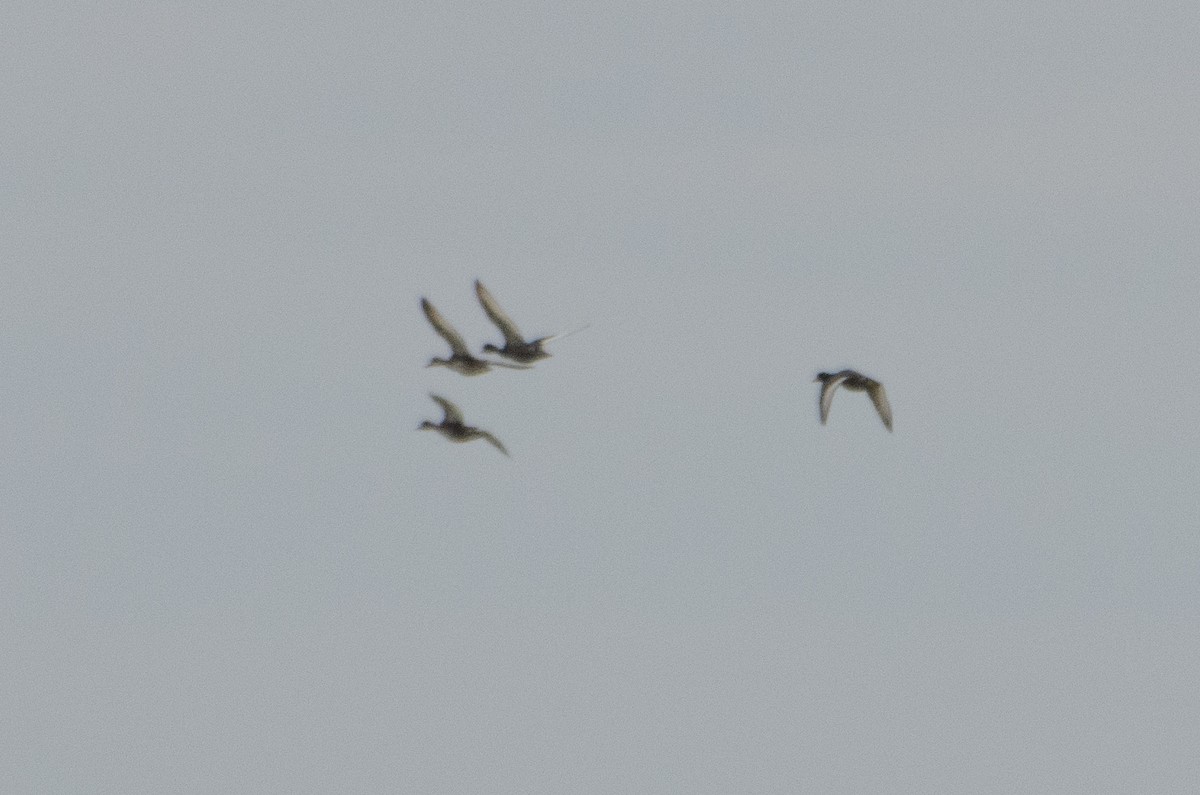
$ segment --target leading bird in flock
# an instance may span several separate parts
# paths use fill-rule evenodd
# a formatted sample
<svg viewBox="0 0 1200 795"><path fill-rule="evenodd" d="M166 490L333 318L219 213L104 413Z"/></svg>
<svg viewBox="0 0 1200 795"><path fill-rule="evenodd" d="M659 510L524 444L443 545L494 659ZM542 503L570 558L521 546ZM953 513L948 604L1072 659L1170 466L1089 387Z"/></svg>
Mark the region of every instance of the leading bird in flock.
<svg viewBox="0 0 1200 795"><path fill-rule="evenodd" d="M502 348L489 343L484 345L482 351L488 353L495 353L518 362L529 363L551 356L543 347L544 343L575 333L575 331L526 340L514 322L500 307L493 296L480 281L476 279L475 288L478 299L486 314L502 333L505 342Z"/></svg>

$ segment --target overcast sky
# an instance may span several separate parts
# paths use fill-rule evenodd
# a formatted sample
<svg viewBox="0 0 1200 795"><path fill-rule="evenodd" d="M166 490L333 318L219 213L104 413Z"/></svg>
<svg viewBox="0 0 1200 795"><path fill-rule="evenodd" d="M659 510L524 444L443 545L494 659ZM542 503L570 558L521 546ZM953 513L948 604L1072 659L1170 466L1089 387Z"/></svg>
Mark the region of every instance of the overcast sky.
<svg viewBox="0 0 1200 795"><path fill-rule="evenodd" d="M179 3L6 3L0 16L0 562L0 788L7 792L289 792L538 793L1195 792L1200 784L1200 434L1195 405L1200 386L1200 7L1191 2L1035 2ZM530 336L591 327L550 345L555 356L532 369L467 378L424 363L447 352L418 309L426 295L475 347L499 339L471 291L479 277ZM896 418L890 435L863 394L839 392L827 427L817 422L815 373L851 366L885 383ZM446 395L513 454L414 430L440 414L428 392Z"/></svg>

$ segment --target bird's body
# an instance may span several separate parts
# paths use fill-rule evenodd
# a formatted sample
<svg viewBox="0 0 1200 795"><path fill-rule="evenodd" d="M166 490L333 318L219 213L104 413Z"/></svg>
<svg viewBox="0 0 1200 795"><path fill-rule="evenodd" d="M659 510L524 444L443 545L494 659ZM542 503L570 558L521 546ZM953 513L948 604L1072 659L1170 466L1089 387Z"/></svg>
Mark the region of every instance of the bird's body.
<svg viewBox="0 0 1200 795"><path fill-rule="evenodd" d="M452 441L461 443L483 438L508 457L509 453L500 441L490 433L476 427L466 425L462 413L455 404L438 395L431 394L430 397L442 407L444 414L441 423L436 423L426 420L421 423L417 430L435 430Z"/></svg>
<svg viewBox="0 0 1200 795"><path fill-rule="evenodd" d="M888 430L892 432L892 411L882 384L853 370L846 369L835 373L819 373L814 381L822 383L819 399L820 422L824 425L827 421L834 393L839 386L851 391L865 391L871 399L883 423Z"/></svg>
<svg viewBox="0 0 1200 795"><path fill-rule="evenodd" d="M526 340L510 317L501 309L495 299L479 280L475 280L475 288L478 299L485 312L504 337L504 347L498 347L489 343L483 346L483 352L495 353L518 362L529 363L551 356L543 347L544 343L563 335L551 335L530 340Z"/></svg>
<svg viewBox="0 0 1200 795"><path fill-rule="evenodd" d="M496 362L476 357L471 353L461 335L451 326L445 320L434 306L422 296L421 305L424 313L436 332L450 345L452 353L449 359L432 358L427 366L444 366L463 375L478 375L488 372L492 365L508 367L514 369L527 369L527 366Z"/></svg>

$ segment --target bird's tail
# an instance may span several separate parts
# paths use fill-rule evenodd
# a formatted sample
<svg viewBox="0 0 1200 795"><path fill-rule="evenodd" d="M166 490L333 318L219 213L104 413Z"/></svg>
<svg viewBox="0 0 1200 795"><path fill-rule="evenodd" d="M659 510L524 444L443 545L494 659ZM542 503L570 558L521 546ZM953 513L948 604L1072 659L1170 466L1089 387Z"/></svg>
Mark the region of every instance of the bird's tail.
<svg viewBox="0 0 1200 795"><path fill-rule="evenodd" d="M589 328L591 324L587 324L571 331L545 337L541 338L539 342L543 343L567 337L585 330Z"/></svg>

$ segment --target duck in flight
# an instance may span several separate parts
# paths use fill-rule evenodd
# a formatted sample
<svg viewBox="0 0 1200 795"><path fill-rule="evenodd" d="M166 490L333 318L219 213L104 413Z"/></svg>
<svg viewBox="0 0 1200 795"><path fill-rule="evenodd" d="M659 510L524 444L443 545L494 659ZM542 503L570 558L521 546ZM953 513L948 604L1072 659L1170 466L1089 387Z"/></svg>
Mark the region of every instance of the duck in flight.
<svg viewBox="0 0 1200 795"><path fill-rule="evenodd" d="M892 432L892 411L882 384L853 370L846 369L835 373L819 373L814 381L822 383L819 400L820 422L826 424L834 392L840 386L851 391L866 391L872 401L885 427Z"/></svg>
<svg viewBox="0 0 1200 795"><path fill-rule="evenodd" d="M518 369L528 369L528 365L511 364L479 358L472 355L461 335L451 326L446 321L438 311L426 298L421 297L421 305L424 313L436 332L447 341L451 348L452 353L449 359L432 358L427 367L438 365L444 366L464 375L478 375L487 372L492 365Z"/></svg>
<svg viewBox="0 0 1200 795"><path fill-rule="evenodd" d="M462 413L457 406L445 398L435 394L429 396L442 407L444 415L440 424L425 420L419 425L418 430L435 430L452 441L461 443L483 438L508 457L509 453L500 441L490 433L476 427L466 425Z"/></svg>
<svg viewBox="0 0 1200 795"><path fill-rule="evenodd" d="M512 320L500 307L492 295L480 281L476 279L475 284L476 294L486 314L502 333L505 343L503 347L498 347L489 343L484 345L482 350L486 353L495 353L518 362L529 363L549 357L550 353L544 350L543 344L575 332L541 337L527 341Z"/></svg>

